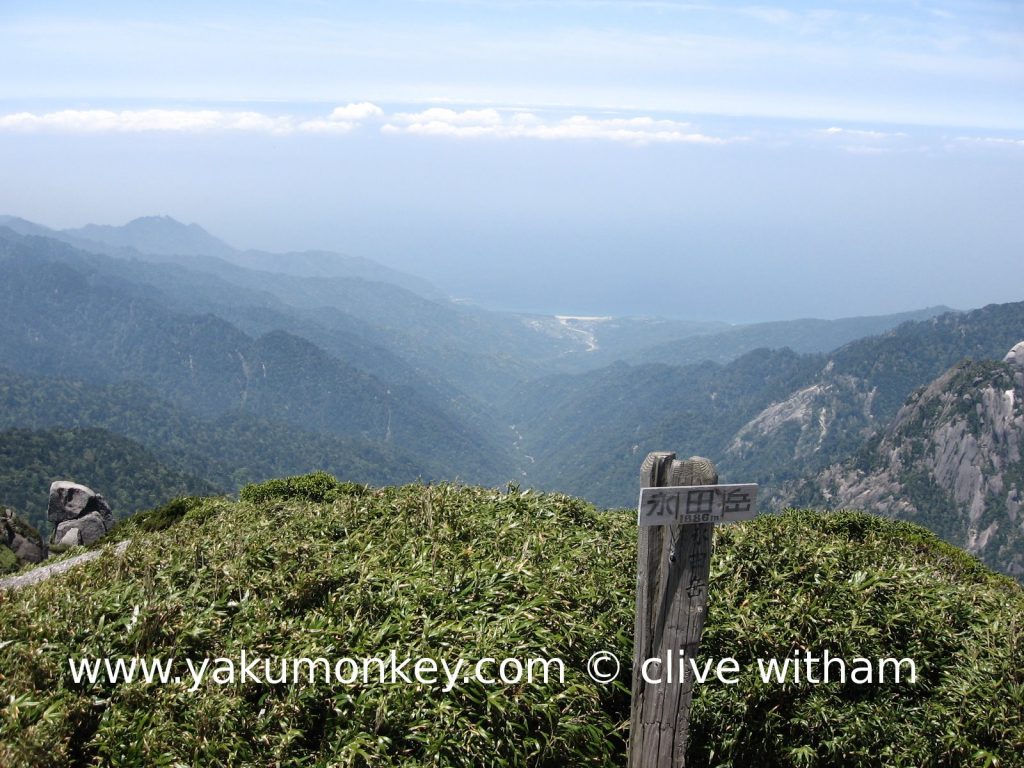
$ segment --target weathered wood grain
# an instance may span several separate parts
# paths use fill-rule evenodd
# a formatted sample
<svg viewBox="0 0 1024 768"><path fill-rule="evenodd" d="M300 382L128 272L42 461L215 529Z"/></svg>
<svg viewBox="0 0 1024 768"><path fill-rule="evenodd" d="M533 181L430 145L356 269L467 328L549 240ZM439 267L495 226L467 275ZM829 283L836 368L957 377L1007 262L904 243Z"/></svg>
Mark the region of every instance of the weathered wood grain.
<svg viewBox="0 0 1024 768"><path fill-rule="evenodd" d="M681 679L675 674L671 682L648 684L641 675L641 665L645 659L662 658L678 668L679 650L683 651L685 659L696 658L705 619L714 523L639 527L636 614L629 763L630 768L679 768L685 765L690 705L693 689L692 669L685 663L686 674ZM717 471L709 460L697 456L685 461L675 460L675 453L657 452L648 454L641 468L641 486L713 485L718 483ZM650 671L664 674L657 666Z"/></svg>

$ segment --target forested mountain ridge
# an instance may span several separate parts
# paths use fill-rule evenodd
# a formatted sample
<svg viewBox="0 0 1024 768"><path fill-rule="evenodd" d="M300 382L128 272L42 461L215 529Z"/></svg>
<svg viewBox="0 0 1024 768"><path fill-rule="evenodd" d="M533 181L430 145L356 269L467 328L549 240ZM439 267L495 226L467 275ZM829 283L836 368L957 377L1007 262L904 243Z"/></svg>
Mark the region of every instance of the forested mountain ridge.
<svg viewBox="0 0 1024 768"><path fill-rule="evenodd" d="M819 372L789 396L770 405L739 432L722 459L723 472L744 472L771 484L774 493L783 483L814 475L831 464L848 458L875 432L886 427L913 391L926 385L962 360L1000 360L1024 335L1024 302L989 306L965 313L950 313L924 321L907 323L885 334L854 341L827 356Z"/></svg>
<svg viewBox="0 0 1024 768"><path fill-rule="evenodd" d="M14 508L22 518L45 536L51 529L46 517L49 486L53 481L71 477L86 478L110 502L116 518L124 518L138 511L154 507L175 496L216 494L219 489L208 481L167 468L149 451L134 441L107 430L94 428L82 429L53 428L48 430L0 429L0 504Z"/></svg>
<svg viewBox="0 0 1024 768"><path fill-rule="evenodd" d="M497 468L501 447L418 389L388 384L321 350L310 342L283 331L273 331L255 339L215 315L185 315L166 305L164 296L153 287L122 279L85 263L77 264L42 258L36 244L0 239L0 324L6 331L0 338L0 354L9 368L32 374L90 380L99 383L141 381L180 407L208 420L237 412L292 425L302 430L397 445L412 453L431 445L431 458L460 473L478 472L482 480Z"/></svg>
<svg viewBox="0 0 1024 768"><path fill-rule="evenodd" d="M413 364L389 349L394 340L388 333L350 314L330 308L289 305L263 288L261 281L273 284L275 275L259 274L254 287L245 287L228 279L246 271L225 264L225 276L176 263L147 260L133 250L118 257L87 252L51 237L25 236L0 227L0 253L14 251L36 260L66 264L75 270L85 270L99 281L117 285L128 281L130 293L144 295L147 300L182 314L220 317L254 338L278 329L309 340L332 355L381 380L414 390L419 398L428 400L436 407L453 409L470 419L480 419L475 403L459 388L445 378L416 369Z"/></svg>
<svg viewBox="0 0 1024 768"><path fill-rule="evenodd" d="M683 453L695 453L714 458L724 479L763 482L771 490L844 459L894 416L906 397L963 358L1000 359L1024 334L1024 304L1003 304L904 324L884 335L857 340L827 355L798 355L790 351L756 351L725 365L707 363L681 367L616 365L577 376L553 376L521 386L506 417L520 437L522 449L537 462L526 464L527 479L548 488L556 479L601 504L632 504L638 465L647 452L669 445ZM599 457L602 463L589 470L588 465Z"/></svg>
<svg viewBox="0 0 1024 768"><path fill-rule="evenodd" d="M522 386L509 417L526 458L526 483L548 488L565 487L605 505L633 504L639 463L648 452L670 446L683 454L704 454L715 461L724 482L760 482L762 501L768 511L792 504L862 508L923 523L949 540L978 554L994 567L1021 577L1024 573L1024 537L1020 517L1022 434L1024 393L1002 358L1024 335L1024 302L989 307L905 324L881 336L860 339L825 356L761 350L724 365L710 363L682 367L617 365L579 376L554 376Z"/></svg>
<svg viewBox="0 0 1024 768"><path fill-rule="evenodd" d="M165 470L228 491L268 477L324 468L342 477L379 484L444 478L500 485L510 481L577 494L609 507L633 504L638 464L648 451L668 448L715 459L724 480L759 482L768 508L782 501L795 485L849 460L891 423L907 397L965 358L994 361L1024 335L1024 302L933 316L941 307L885 317L793 321L738 327L658 319L527 315L493 312L410 290L402 285L333 272L313 257L274 274L232 261L241 253L197 228L157 217L114 228L59 233L19 220L1 217L0 250L0 352L6 369L0 376L7 398L0 429L101 429L134 442ZM668 353L686 358L703 349L724 362L600 364L602 360ZM886 332L824 349L866 329ZM759 340L771 347L791 340L802 352L785 347L744 350Z"/></svg>
<svg viewBox="0 0 1024 768"><path fill-rule="evenodd" d="M19 233L60 241L82 251L115 257L133 279L170 292L193 312L208 311L242 325L269 304L292 332L309 338L309 324L343 343L388 350L434 383L458 381L460 392L482 400L502 399L509 385L555 372L576 372L597 368L620 359L674 363L714 359L724 363L758 347L791 347L799 351L827 351L851 339L891 328L908 318L930 316L942 308L885 316L834 320L802 320L731 327L724 323L671 320L655 318L547 316L488 311L446 298L430 285L426 289L409 276L360 259L332 254L277 254L238 251L194 225L187 226L166 217L145 217L120 227L93 227L59 232L18 218L0 216L0 225ZM83 232L102 237L105 242L83 238Z"/></svg>
<svg viewBox="0 0 1024 768"><path fill-rule="evenodd" d="M955 366L909 398L894 420L845 463L832 465L817 476L795 484L785 497L788 502L859 509L921 523L993 566L1021 579L1024 571L1024 366L1003 361L965 361Z"/></svg>
<svg viewBox="0 0 1024 768"><path fill-rule="evenodd" d="M99 428L128 438L148 450L163 465L178 473L203 478L219 489L231 492L250 482L302 472L315 466L356 481L383 484L447 478L450 468L428 455L414 455L397 446L387 446L351 437L331 436L300 430L290 425L238 412L207 421L176 406L143 384L132 382L101 386L94 383L54 377L30 376L0 369L0 399L6 405L0 412L0 430L22 427L38 431Z"/></svg>
<svg viewBox="0 0 1024 768"><path fill-rule="evenodd" d="M83 250L124 257L155 256L165 261L172 260L184 266L195 265L204 262L194 257L206 257L206 263L211 264L216 260L255 270L312 277L351 277L391 283L425 296L440 298L444 295L426 280L388 267L368 259L325 251L288 252L280 254L254 250L241 250L212 235L197 224L183 224L168 216L147 216L138 218L120 226L90 224L80 228L56 230L15 217L0 215L0 224L22 234L42 236L61 240Z"/></svg>
<svg viewBox="0 0 1024 768"><path fill-rule="evenodd" d="M628 363L658 362L675 365L686 365L707 361L726 363L756 349L765 347L775 349L788 348L800 353L827 353L855 340L888 332L905 322L925 320L954 311L947 307L937 306L914 311L881 316L855 317L832 320L808 319L759 323L728 328L646 347L625 356Z"/></svg>
<svg viewBox="0 0 1024 768"><path fill-rule="evenodd" d="M86 253L99 253L122 260L166 264L218 278L233 286L308 312L314 317L322 310L337 310L361 322L360 330L401 351L404 357L430 369L433 357L458 363L460 354L480 369L489 355L500 361L514 358L521 364L557 359L576 349L585 349L586 343L570 334L555 334L547 328L538 328L531 317L488 311L447 299L432 287L418 291L415 279L376 264L373 269L320 269L308 259L291 259L295 254L260 253L260 258L247 260L244 252L234 249L196 227L186 226L160 216L137 220L122 227L90 227L60 233L20 219L0 218L13 232L60 241ZM101 238L88 240L83 234ZM178 277L164 272L173 281ZM371 262L355 259L354 263Z"/></svg>
<svg viewBox="0 0 1024 768"><path fill-rule="evenodd" d="M565 490L613 507L633 504L640 462L655 445L670 446L682 455L720 456L737 430L772 402L785 397L815 374L823 362L814 356L801 356L789 350L756 350L727 365L709 363L684 367L650 364L635 367L622 363L584 374L553 376L523 385L513 399L506 417L519 441L518 446L524 458L525 483Z"/></svg>
<svg viewBox="0 0 1024 768"><path fill-rule="evenodd" d="M523 377L538 369L535 360L514 358L508 349L524 352L542 342L535 352L544 358L562 353L565 342L532 331L516 318L424 298L397 285L349 277L318 278L266 272L245 268L212 256L156 256L125 248L88 250L89 242L70 244L49 236L23 235L0 226L0 242L32 257L65 263L77 269L88 268L115 282L129 280L137 287L147 287L153 300L190 314L213 314L248 326L254 334L265 329L317 334L341 354L351 353L371 373L388 375L405 366L404 378L428 378L434 385L455 377L460 383L459 391L475 394L492 392L496 382ZM276 316L276 322L268 326L268 315Z"/></svg>

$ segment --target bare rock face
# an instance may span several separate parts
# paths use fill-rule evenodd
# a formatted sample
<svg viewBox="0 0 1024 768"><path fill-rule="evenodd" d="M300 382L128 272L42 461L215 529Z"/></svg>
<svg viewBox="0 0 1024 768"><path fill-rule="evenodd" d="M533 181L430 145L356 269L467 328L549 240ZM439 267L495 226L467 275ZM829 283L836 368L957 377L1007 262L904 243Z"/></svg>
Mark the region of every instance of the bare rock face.
<svg viewBox="0 0 1024 768"><path fill-rule="evenodd" d="M1016 344L1007 354L1004 358L1004 361L1019 368L1024 369L1024 340Z"/></svg>
<svg viewBox="0 0 1024 768"><path fill-rule="evenodd" d="M863 381L847 375L828 378L791 394L787 399L771 404L738 431L726 451L726 457L742 460L767 442L777 438L795 460L803 459L820 451L837 433L856 431L866 436L874 425L873 404L875 394ZM830 366L821 373L826 374L832 372Z"/></svg>
<svg viewBox="0 0 1024 768"><path fill-rule="evenodd" d="M831 506L863 509L887 516L925 523L940 535L1024 582L1024 341L1003 361L962 362L908 399L895 418L864 453L846 463L829 466L814 481L823 499Z"/></svg>
<svg viewBox="0 0 1024 768"><path fill-rule="evenodd" d="M67 547L78 546L83 544L81 532L77 527L69 527L61 531L58 528L58 534L55 535L56 543L61 546Z"/></svg>
<svg viewBox="0 0 1024 768"><path fill-rule="evenodd" d="M64 521L57 526L55 537L60 542L69 532L77 531L82 544L88 544L98 540L106 533L107 528L102 517L99 512L91 512L75 520Z"/></svg>
<svg viewBox="0 0 1024 768"><path fill-rule="evenodd" d="M110 506L101 495L86 486L68 481L56 481L51 485L48 509L48 519L56 525L55 542L64 546L87 545L96 541L113 527L114 521Z"/></svg>
<svg viewBox="0 0 1024 768"><path fill-rule="evenodd" d="M12 510L6 509L0 509L0 544L9 548L21 563L37 563L42 561L44 552L41 539L36 531L18 519Z"/></svg>
<svg viewBox="0 0 1024 768"><path fill-rule="evenodd" d="M76 519L86 513L90 501L96 497L96 493L86 486L67 481L57 481L51 484L49 495L48 514L49 521L56 524L69 520Z"/></svg>

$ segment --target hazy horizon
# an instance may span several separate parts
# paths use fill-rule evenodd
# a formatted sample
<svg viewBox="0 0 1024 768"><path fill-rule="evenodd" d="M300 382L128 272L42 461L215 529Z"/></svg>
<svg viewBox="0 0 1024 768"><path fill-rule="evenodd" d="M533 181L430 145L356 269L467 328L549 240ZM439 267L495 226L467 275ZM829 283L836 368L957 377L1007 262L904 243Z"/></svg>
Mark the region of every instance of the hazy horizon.
<svg viewBox="0 0 1024 768"><path fill-rule="evenodd" d="M706 318L691 316L679 316L626 313L616 314L589 314L564 311L531 310L514 307L490 306L481 304L470 298L448 294L443 286L431 280L427 275L409 271L402 271L407 275L424 280L447 295L453 302L473 304L487 310L558 317L570 319L598 321L624 317L662 319L701 322L722 322L738 327L743 325L798 320L828 320L851 319L859 315L812 316L806 315L788 317L767 317L748 320L736 320L725 318ZM46 227L60 233L70 233L89 225L123 227L139 219L156 218L169 218L183 227L200 226L206 234L235 249L241 253L239 264L244 264L244 251L249 250L268 252L268 249L257 246L242 248L206 229L201 222L182 222L167 214L154 214L123 222L114 223L102 222L89 222L70 227L55 227L44 222L24 219L30 223ZM877 313L883 315L909 313L941 306L952 311L968 311L981 307L951 307L947 305L909 306L892 313ZM278 252L282 256L300 251L290 248L285 248ZM2 218L14 215L0 211L0 226L4 226ZM354 255L339 251L329 251L345 258Z"/></svg>
<svg viewBox="0 0 1024 768"><path fill-rule="evenodd" d="M0 11L0 211L57 228L123 223L143 215L167 215L202 227L238 248L334 250L423 276L452 295L490 308L549 314L658 316L733 322L883 314L942 304L960 309L1024 299L1024 103L1024 10L1014 2L856 2L826 11L798 1L764 6L597 0L566 3L428 0L379 4L259 3L211 8L184 3L171 12L106 1L84 11L69 2L7 3Z"/></svg>

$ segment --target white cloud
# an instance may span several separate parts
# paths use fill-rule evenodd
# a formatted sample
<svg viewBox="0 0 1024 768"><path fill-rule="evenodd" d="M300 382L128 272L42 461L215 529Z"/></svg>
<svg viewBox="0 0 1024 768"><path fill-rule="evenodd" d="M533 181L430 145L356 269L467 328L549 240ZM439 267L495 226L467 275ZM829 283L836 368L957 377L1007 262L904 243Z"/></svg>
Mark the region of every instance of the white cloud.
<svg viewBox="0 0 1024 768"><path fill-rule="evenodd" d="M879 140L893 138L903 138L907 134L900 132L885 132L874 130L853 129L837 127L833 126L822 130L821 132L828 136L840 136L848 139L852 138L874 140Z"/></svg>
<svg viewBox="0 0 1024 768"><path fill-rule="evenodd" d="M392 121L414 125L440 123L456 126L497 126L503 123L501 114L494 108L465 110L460 112L446 108L431 108L418 113L397 113L392 117Z"/></svg>
<svg viewBox="0 0 1024 768"><path fill-rule="evenodd" d="M199 132L219 130L234 130L278 133L287 131L292 127L290 118L274 117L255 112L225 112L213 110L181 110L149 109L120 111L100 110L64 110L42 114L24 112L0 116L0 129L11 129L27 131L50 130L61 132L83 132L88 133L161 131L184 132Z"/></svg>
<svg viewBox="0 0 1024 768"><path fill-rule="evenodd" d="M994 147L1017 148L1024 149L1024 138L990 137L957 137L954 141L962 146L967 145Z"/></svg>
<svg viewBox="0 0 1024 768"><path fill-rule="evenodd" d="M347 122L354 121L360 121L375 117L381 117L384 113L380 107L370 102L363 102L359 103L351 103L343 107L337 107L331 113L329 119L333 121L343 121Z"/></svg>
<svg viewBox="0 0 1024 768"><path fill-rule="evenodd" d="M491 137L505 139L524 138L546 140L603 140L638 144L651 143L689 143L720 144L735 140L711 136L694 131L690 123L657 119L647 116L628 118L598 118L582 115L559 119L546 119L530 112L517 112L507 116L494 109L456 111L444 108L432 108L419 113L403 113L395 115L392 120L383 126L382 131L389 134L404 133L418 135L469 138Z"/></svg>
<svg viewBox="0 0 1024 768"><path fill-rule="evenodd" d="M321 134L345 134L351 132L357 125L357 123L344 121L333 119L315 119L303 121L297 124L297 129L303 132Z"/></svg>
<svg viewBox="0 0 1024 768"><path fill-rule="evenodd" d="M601 140L636 144L659 143L685 143L720 144L735 140L699 133L690 123L647 116L625 117L596 117L585 115L558 117L521 110L474 108L459 110L443 107L432 107L419 112L401 112L389 116L378 106L368 101L337 107L325 116L272 115L254 111L227 111L203 109L91 110L64 110L46 113L19 112L0 116L0 131L75 133L117 133L172 132L185 133L244 132L280 135L301 134L342 135L351 133L367 120L383 120L382 133L463 138L531 139L540 140Z"/></svg>
<svg viewBox="0 0 1024 768"><path fill-rule="evenodd" d="M297 132L328 133L347 133L354 129L362 119L383 115L383 110L372 104L365 102L336 108L327 118L303 119L290 115L273 115L252 111L190 110L164 109L129 110L63 110L46 113L19 112L0 116L0 130L11 130L28 132L45 131L73 133L113 133L168 132L200 133L234 131L275 134L287 134Z"/></svg>
<svg viewBox="0 0 1024 768"><path fill-rule="evenodd" d="M895 152L906 152L915 149L907 140L909 135L901 131L891 132L876 130L849 128L833 126L813 132L816 137L824 137L824 141L842 151L859 155L880 155Z"/></svg>

